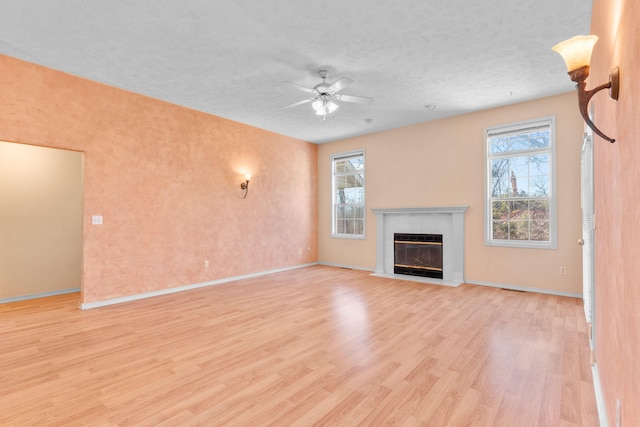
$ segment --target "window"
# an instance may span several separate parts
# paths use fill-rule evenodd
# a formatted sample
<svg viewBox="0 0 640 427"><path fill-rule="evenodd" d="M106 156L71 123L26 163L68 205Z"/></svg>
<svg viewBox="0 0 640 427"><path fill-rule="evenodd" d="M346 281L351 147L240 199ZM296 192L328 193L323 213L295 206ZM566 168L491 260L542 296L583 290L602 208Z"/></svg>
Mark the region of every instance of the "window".
<svg viewBox="0 0 640 427"><path fill-rule="evenodd" d="M485 242L489 245L551 248L556 248L557 240L555 185L555 117L550 117L538 120L485 129L487 161L486 187Z"/></svg>
<svg viewBox="0 0 640 427"><path fill-rule="evenodd" d="M333 209L333 236L344 238L364 238L365 234L365 184L364 151L359 151L348 153L332 155L333 199L332 203Z"/></svg>

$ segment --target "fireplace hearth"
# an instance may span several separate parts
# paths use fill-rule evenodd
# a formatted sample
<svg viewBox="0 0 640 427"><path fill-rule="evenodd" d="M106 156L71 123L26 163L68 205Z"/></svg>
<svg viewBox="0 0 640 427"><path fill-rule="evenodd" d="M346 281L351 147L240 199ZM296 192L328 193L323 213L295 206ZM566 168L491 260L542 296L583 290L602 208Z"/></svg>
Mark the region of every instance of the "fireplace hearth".
<svg viewBox="0 0 640 427"><path fill-rule="evenodd" d="M440 279L443 279L443 240L441 234L425 234L403 233L394 233L394 274L399 274Z"/></svg>

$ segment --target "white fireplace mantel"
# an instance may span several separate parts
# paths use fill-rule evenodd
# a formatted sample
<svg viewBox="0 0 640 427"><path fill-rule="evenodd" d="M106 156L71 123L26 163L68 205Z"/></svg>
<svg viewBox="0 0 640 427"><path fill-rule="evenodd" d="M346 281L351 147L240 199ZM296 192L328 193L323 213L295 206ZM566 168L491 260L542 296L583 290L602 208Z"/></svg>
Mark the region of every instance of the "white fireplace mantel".
<svg viewBox="0 0 640 427"><path fill-rule="evenodd" d="M370 209L376 214L376 267L374 275L379 276L456 286L464 282L464 214L469 206L463 205L453 206L417 207L403 208L374 208ZM443 234L443 280L411 276L394 274L394 233Z"/></svg>

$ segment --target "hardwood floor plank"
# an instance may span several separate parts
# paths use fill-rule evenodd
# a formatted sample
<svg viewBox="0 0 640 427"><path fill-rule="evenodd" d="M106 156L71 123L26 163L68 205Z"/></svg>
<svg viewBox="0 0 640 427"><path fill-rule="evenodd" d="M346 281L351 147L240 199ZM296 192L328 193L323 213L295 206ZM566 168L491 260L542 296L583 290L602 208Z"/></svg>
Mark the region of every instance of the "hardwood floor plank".
<svg viewBox="0 0 640 427"><path fill-rule="evenodd" d="M0 425L15 426L304 426L319 425L406 426L556 426L560 425L597 426L598 420L589 363L588 335L580 300L467 285L454 288L374 277L364 271L315 266L302 269L84 311L77 310L78 295L70 294L0 305L0 408Z"/></svg>

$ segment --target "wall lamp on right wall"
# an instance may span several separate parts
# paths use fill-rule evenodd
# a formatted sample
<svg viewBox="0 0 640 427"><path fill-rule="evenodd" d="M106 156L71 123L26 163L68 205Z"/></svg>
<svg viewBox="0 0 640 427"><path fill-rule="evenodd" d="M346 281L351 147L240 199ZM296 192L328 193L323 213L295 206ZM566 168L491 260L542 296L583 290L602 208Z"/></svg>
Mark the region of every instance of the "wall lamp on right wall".
<svg viewBox="0 0 640 427"><path fill-rule="evenodd" d="M588 104L591 98L598 92L604 89L609 89L609 95L612 100L618 100L619 90L619 68L615 67L610 73L609 78L609 82L601 85L591 90L586 90L586 83L585 81L589 74L591 56L594 46L598 40L598 37L594 35L580 35L559 43L551 49L560 54L564 60L568 70L568 73L572 81L576 82L576 87L578 91L578 99L580 112L587 125L598 135L612 144L616 140L607 136L598 129L589 117L588 110Z"/></svg>

